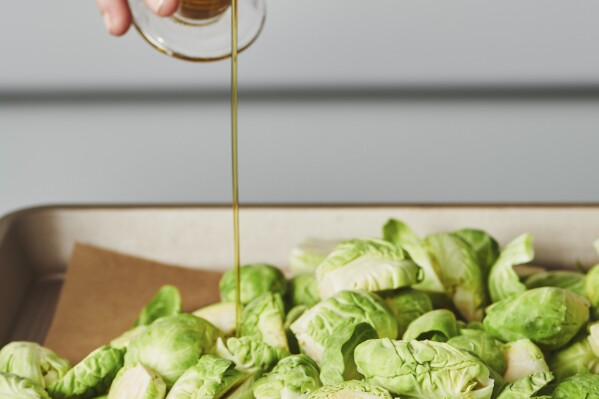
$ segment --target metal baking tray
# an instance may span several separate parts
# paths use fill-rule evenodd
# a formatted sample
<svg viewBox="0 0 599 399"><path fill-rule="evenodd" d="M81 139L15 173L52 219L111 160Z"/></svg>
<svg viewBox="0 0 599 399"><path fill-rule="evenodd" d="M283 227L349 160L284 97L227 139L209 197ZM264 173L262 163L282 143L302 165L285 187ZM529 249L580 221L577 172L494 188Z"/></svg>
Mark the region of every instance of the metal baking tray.
<svg viewBox="0 0 599 399"><path fill-rule="evenodd" d="M10 214L0 220L0 345L13 340L43 341L51 321L73 245L77 241L159 261L191 267L222 270L230 267L233 259L232 214L229 206L177 206L55 206L32 208ZM523 232L533 233L536 254L535 264L551 267L573 268L577 260L589 266L599 260L591 245L599 236L599 205L565 205L555 206L515 205L464 205L442 206L437 205L315 206L244 206L241 211L241 249L243 263L262 261L285 267L291 248L307 237L338 238L380 235L382 226L389 217L399 218L407 222L420 234L466 227L485 228L503 244Z"/></svg>

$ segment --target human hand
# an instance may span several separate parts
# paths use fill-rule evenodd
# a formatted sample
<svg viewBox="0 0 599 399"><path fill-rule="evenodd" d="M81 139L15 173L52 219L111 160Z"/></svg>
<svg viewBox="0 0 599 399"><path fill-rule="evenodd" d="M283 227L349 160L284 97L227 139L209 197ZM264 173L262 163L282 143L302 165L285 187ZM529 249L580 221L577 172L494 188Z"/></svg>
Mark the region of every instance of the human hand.
<svg viewBox="0 0 599 399"><path fill-rule="evenodd" d="M130 9L127 0L96 0L98 6L102 15L106 29L111 35L120 36L127 32L132 22L132 18ZM179 4L179 0L144 0L147 6L159 16L168 16L173 14L178 8Z"/></svg>

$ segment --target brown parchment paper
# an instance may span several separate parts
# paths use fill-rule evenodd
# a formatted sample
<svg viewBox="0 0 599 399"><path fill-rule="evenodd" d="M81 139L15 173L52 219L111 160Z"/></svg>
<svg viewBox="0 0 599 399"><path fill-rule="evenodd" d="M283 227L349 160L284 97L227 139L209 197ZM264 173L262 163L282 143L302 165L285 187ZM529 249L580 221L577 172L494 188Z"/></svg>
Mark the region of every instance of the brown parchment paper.
<svg viewBox="0 0 599 399"><path fill-rule="evenodd" d="M197 270L159 263L83 244L76 244L69 266L51 327L45 341L45 345L75 364L96 348L108 343L125 331L131 328L140 311L163 284L170 284L177 286L181 292L184 311L191 311L219 300L218 282L222 273L211 271Z"/></svg>

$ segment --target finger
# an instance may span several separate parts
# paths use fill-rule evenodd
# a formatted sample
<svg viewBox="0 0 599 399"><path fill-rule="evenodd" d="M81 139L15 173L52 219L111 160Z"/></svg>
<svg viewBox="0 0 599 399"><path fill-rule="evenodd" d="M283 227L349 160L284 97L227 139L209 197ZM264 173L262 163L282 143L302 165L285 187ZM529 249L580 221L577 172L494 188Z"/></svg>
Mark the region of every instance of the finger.
<svg viewBox="0 0 599 399"><path fill-rule="evenodd" d="M96 0L103 17L106 29L111 35L120 36L127 32L131 24L132 19L130 10L128 6L127 0Z"/></svg>
<svg viewBox="0 0 599 399"><path fill-rule="evenodd" d="M179 0L144 0L147 6L155 12L159 16L169 16L175 13L179 6Z"/></svg>

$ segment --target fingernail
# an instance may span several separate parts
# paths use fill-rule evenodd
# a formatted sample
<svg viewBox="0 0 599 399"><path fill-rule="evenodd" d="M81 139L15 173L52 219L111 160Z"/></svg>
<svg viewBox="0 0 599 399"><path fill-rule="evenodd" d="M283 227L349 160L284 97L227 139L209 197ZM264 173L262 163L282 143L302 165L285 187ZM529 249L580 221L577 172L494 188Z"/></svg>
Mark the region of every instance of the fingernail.
<svg viewBox="0 0 599 399"><path fill-rule="evenodd" d="M111 17L109 13L108 12L104 12L106 13L103 13L103 18L106 30L110 33L111 33L112 23Z"/></svg>
<svg viewBox="0 0 599 399"><path fill-rule="evenodd" d="M159 14L161 8L165 0L150 0L151 7L156 14Z"/></svg>

